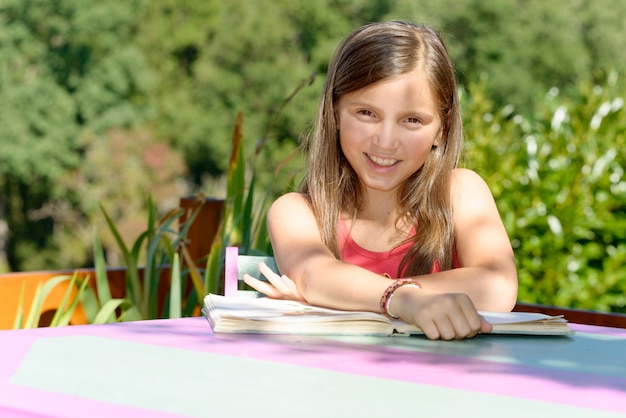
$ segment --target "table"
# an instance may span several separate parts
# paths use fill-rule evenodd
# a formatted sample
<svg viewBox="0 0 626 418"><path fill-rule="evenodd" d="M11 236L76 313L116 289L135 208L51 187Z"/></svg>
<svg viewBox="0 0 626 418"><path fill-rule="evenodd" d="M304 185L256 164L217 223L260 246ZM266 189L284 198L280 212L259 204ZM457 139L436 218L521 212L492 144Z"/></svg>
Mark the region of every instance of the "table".
<svg viewBox="0 0 626 418"><path fill-rule="evenodd" d="M421 337L335 337L236 335L214 335L204 317L0 332L0 416L30 417L51 416L74 417L161 417L184 416L239 417L379 417L400 416L441 417L626 417L626 330L571 324L577 332L573 337L542 337L481 335L471 340L446 342L427 340Z"/></svg>

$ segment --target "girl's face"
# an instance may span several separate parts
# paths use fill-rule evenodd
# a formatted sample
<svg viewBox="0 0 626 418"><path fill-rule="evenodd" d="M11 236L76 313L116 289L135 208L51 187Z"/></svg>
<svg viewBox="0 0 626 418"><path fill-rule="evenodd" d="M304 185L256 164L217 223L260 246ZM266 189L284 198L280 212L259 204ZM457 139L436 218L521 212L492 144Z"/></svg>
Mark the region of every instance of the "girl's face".
<svg viewBox="0 0 626 418"><path fill-rule="evenodd" d="M413 174L422 167L433 146L437 146L441 136L441 123L433 97L425 77L420 71L414 71L383 81L345 95L338 100L337 111L339 122L341 149L365 188L380 191L398 191L401 185Z"/></svg>

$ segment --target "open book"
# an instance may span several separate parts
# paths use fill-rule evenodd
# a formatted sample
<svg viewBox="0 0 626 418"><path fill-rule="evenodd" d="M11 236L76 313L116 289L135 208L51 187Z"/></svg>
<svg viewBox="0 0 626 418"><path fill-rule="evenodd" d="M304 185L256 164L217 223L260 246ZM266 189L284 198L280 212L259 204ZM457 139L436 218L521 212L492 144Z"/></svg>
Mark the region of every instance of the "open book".
<svg viewBox="0 0 626 418"><path fill-rule="evenodd" d="M277 334L334 335L374 335L379 336L402 335L416 335L423 334L419 328L401 321L392 319L384 315L371 312L336 310L307 305L299 302L264 298L228 297L212 294L205 296L203 312L215 333L254 333ZM566 335L573 335L573 331L562 316L550 316L538 313L516 312L480 312L480 314L493 325L493 334Z"/></svg>

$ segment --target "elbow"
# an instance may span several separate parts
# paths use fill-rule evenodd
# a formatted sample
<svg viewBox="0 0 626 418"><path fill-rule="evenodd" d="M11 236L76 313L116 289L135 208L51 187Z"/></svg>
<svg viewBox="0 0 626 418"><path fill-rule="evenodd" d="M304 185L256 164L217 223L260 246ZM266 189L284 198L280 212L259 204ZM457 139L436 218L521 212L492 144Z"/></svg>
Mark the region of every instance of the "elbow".
<svg viewBox="0 0 626 418"><path fill-rule="evenodd" d="M518 280L516 270L505 272L499 271L492 276L483 290L482 294L477 304L477 309L481 310L499 312L509 312L513 310L517 302L518 286Z"/></svg>
<svg viewBox="0 0 626 418"><path fill-rule="evenodd" d="M518 280L516 272L500 275L492 283L493 287L490 293L490 299L492 307L489 309L493 311L508 312L513 310L517 302L518 288Z"/></svg>
<svg viewBox="0 0 626 418"><path fill-rule="evenodd" d="M302 275L297 285L302 297L307 303L312 305L319 304L320 302L318 297L316 297L315 284L314 280L311 280L311 275L305 270Z"/></svg>
<svg viewBox="0 0 626 418"><path fill-rule="evenodd" d="M319 267L312 267L311 264L303 266L298 277L297 286L301 296L309 304L319 306L326 306L328 302L324 290L327 285L320 277L319 271Z"/></svg>

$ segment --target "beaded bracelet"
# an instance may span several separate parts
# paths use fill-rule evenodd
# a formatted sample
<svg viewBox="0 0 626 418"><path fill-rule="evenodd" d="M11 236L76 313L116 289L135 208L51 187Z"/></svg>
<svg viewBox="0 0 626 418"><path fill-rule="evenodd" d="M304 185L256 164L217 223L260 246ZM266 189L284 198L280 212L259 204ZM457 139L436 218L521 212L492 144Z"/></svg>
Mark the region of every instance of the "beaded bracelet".
<svg viewBox="0 0 626 418"><path fill-rule="evenodd" d="M408 278L396 280L386 289L382 296L380 300L380 304L381 310L385 313L390 317L394 319L399 319L399 317L391 312L389 308L392 298L396 290L402 287L407 286L411 286L421 288L421 287L415 280Z"/></svg>

